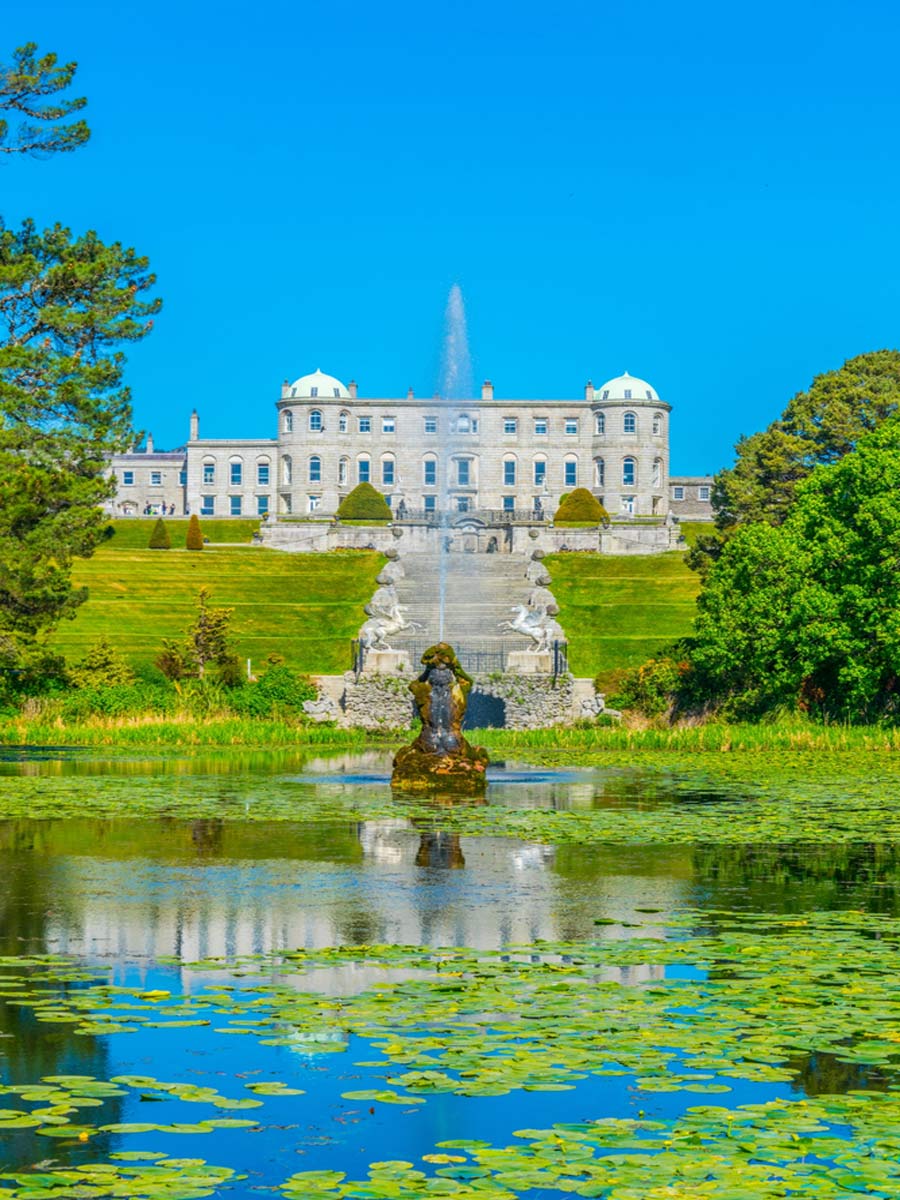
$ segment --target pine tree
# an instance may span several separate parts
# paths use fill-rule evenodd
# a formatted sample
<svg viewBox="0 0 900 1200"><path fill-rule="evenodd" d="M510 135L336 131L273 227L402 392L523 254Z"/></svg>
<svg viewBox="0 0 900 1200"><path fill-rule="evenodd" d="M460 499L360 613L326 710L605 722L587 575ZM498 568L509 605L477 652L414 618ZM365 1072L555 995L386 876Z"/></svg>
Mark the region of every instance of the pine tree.
<svg viewBox="0 0 900 1200"><path fill-rule="evenodd" d="M7 66L0 64L0 114L10 113L12 121L0 115L0 153L43 154L71 151L85 144L91 133L83 118L67 124L68 117L86 107L86 98L65 98L59 95L70 86L77 68L76 62L60 65L52 52L36 58L37 44L29 43L14 50L12 63Z"/></svg>
<svg viewBox="0 0 900 1200"><path fill-rule="evenodd" d="M186 549L192 551L198 551L204 549L203 536L198 517L196 514L192 514L189 521L186 536Z"/></svg>

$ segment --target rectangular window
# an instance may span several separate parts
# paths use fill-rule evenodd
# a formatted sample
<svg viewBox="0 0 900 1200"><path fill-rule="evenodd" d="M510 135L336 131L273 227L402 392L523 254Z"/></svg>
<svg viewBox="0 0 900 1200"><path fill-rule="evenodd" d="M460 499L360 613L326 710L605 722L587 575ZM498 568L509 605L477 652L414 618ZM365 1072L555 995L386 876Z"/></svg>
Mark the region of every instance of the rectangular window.
<svg viewBox="0 0 900 1200"><path fill-rule="evenodd" d="M358 483L370 482L370 462L367 460L360 460L358 463Z"/></svg>
<svg viewBox="0 0 900 1200"><path fill-rule="evenodd" d="M513 435L517 434L518 426L518 421L514 418L504 418L503 425L503 433L507 435Z"/></svg>
<svg viewBox="0 0 900 1200"><path fill-rule="evenodd" d="M678 501L684 501L684 490L683 486L674 486L673 489L673 500Z"/></svg>
<svg viewBox="0 0 900 1200"><path fill-rule="evenodd" d="M321 499L320 495L307 495L307 511L310 513L315 512L319 507Z"/></svg>
<svg viewBox="0 0 900 1200"><path fill-rule="evenodd" d="M309 462L309 482L321 482L321 459L317 456L312 456Z"/></svg>
<svg viewBox="0 0 900 1200"><path fill-rule="evenodd" d="M238 485L242 484L242 462L232 462L230 465L230 483L233 485Z"/></svg>
<svg viewBox="0 0 900 1200"><path fill-rule="evenodd" d="M184 469L179 472L179 486L186 486L187 482L187 473Z"/></svg>
<svg viewBox="0 0 900 1200"><path fill-rule="evenodd" d="M502 507L504 511L514 511L515 507L515 495L504 495L502 498Z"/></svg>
<svg viewBox="0 0 900 1200"><path fill-rule="evenodd" d="M424 431L426 435L437 434L437 417L426 417L424 420Z"/></svg>
<svg viewBox="0 0 900 1200"><path fill-rule="evenodd" d="M469 511L469 498L462 496L456 498L456 508L458 512L465 512Z"/></svg>
<svg viewBox="0 0 900 1200"><path fill-rule="evenodd" d="M423 465L424 471L424 485L428 487L432 487L436 486L436 474L437 464L435 460L426 460Z"/></svg>
<svg viewBox="0 0 900 1200"><path fill-rule="evenodd" d="M162 473L159 471L151 471L150 476L150 482L151 486L161 486L162 482Z"/></svg>
<svg viewBox="0 0 900 1200"><path fill-rule="evenodd" d="M382 417L382 434L392 434L396 432L396 421L394 417Z"/></svg>
<svg viewBox="0 0 900 1200"><path fill-rule="evenodd" d="M436 497L432 495L424 496L424 510L427 512L432 512L436 510Z"/></svg>
<svg viewBox="0 0 900 1200"><path fill-rule="evenodd" d="M545 418L534 419L534 434L539 436L548 435L548 420Z"/></svg>
<svg viewBox="0 0 900 1200"><path fill-rule="evenodd" d="M202 470L202 482L206 485L213 485L215 482L215 465L211 463L204 463Z"/></svg>
<svg viewBox="0 0 900 1200"><path fill-rule="evenodd" d="M282 497L282 511L286 514L290 514L292 511L292 498L290 494L284 494Z"/></svg>
<svg viewBox="0 0 900 1200"><path fill-rule="evenodd" d="M543 486L546 478L546 462L539 460L534 462L534 484L537 488Z"/></svg>
<svg viewBox="0 0 900 1200"><path fill-rule="evenodd" d="M515 486L516 482L516 461L505 461L503 464L503 480L504 486Z"/></svg>
<svg viewBox="0 0 900 1200"><path fill-rule="evenodd" d="M257 482L258 486L268 486L270 481L270 465L267 463L257 463Z"/></svg>
<svg viewBox="0 0 900 1200"><path fill-rule="evenodd" d="M215 507L214 496L210 495L203 495L201 498L201 506L200 511L201 515L208 516L214 515Z"/></svg>
<svg viewBox="0 0 900 1200"><path fill-rule="evenodd" d="M134 470L123 470L123 486L134 486Z"/></svg>
<svg viewBox="0 0 900 1200"><path fill-rule="evenodd" d="M710 498L710 487L705 485L698 488L698 499L702 501L708 501Z"/></svg>
<svg viewBox="0 0 900 1200"><path fill-rule="evenodd" d="M471 429L472 433L478 433L479 426L479 422L478 418L473 418L471 422Z"/></svg>
<svg viewBox="0 0 900 1200"><path fill-rule="evenodd" d="M386 459L382 461L382 484L390 486L394 485L395 473L395 465L393 459Z"/></svg>
<svg viewBox="0 0 900 1200"><path fill-rule="evenodd" d="M468 486L470 483L470 461L465 459L460 459L457 464L458 473L457 477L459 486Z"/></svg>
<svg viewBox="0 0 900 1200"><path fill-rule="evenodd" d="M578 422L577 418L566 418L564 427L566 435L578 435Z"/></svg>
<svg viewBox="0 0 900 1200"><path fill-rule="evenodd" d="M568 487L575 487L577 484L577 463L573 461L567 461L564 465L564 484Z"/></svg>
<svg viewBox="0 0 900 1200"><path fill-rule="evenodd" d="M242 496L229 496L229 510L232 517L240 516L242 512Z"/></svg>
<svg viewBox="0 0 900 1200"><path fill-rule="evenodd" d="M259 495L257 498L257 514L263 516L268 514L270 505L270 497L267 495Z"/></svg>
<svg viewBox="0 0 900 1200"><path fill-rule="evenodd" d="M371 433L371 417L360 417L358 420L358 431L361 433Z"/></svg>

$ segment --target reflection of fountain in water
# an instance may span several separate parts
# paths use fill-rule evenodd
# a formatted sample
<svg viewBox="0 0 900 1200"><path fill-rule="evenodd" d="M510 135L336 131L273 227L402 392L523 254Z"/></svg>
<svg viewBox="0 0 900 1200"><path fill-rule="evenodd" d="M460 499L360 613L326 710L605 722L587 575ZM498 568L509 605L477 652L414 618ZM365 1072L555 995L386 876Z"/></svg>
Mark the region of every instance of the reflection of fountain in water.
<svg viewBox="0 0 900 1200"><path fill-rule="evenodd" d="M464 303L461 290L457 283L450 288L445 314L439 395L448 407L442 423L442 445L444 452L440 454L438 464L438 494L436 500L440 513L439 522L438 615L438 641L443 641L446 610L447 577L449 568L450 473L453 460L453 439L455 432L450 427L452 414L449 410L452 402L471 399L473 391L473 379Z"/></svg>

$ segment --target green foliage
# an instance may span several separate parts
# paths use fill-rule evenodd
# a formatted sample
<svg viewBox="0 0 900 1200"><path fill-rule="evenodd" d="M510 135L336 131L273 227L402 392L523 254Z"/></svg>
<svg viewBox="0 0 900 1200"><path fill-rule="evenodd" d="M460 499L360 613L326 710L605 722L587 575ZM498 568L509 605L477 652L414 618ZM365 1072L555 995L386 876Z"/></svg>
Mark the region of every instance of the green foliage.
<svg viewBox="0 0 900 1200"><path fill-rule="evenodd" d="M156 660L156 665L170 680L193 679L203 680L210 666L219 666L219 680L229 686L236 686L242 681L236 656L229 643L229 628L234 609L216 608L209 604L209 589L203 586L198 593L196 617L186 636L185 642L180 646L168 639L164 640L162 650Z"/></svg>
<svg viewBox="0 0 900 1200"><path fill-rule="evenodd" d="M634 710L648 716L661 716L672 709L684 687L684 677L689 668L687 662L669 656L651 659L637 667L625 672L618 682L616 693L606 698L609 706L616 709Z"/></svg>
<svg viewBox="0 0 900 1200"><path fill-rule="evenodd" d="M258 717L301 715L303 703L316 698L316 689L307 678L282 665L272 665L264 672L256 683L252 683L240 689L231 699L230 703L233 710L243 715Z"/></svg>
<svg viewBox="0 0 900 1200"><path fill-rule="evenodd" d="M567 494L563 497L554 517L554 522L558 524L569 522L589 522L598 524L609 520L609 514L596 498L587 488L577 488L572 492Z"/></svg>
<svg viewBox="0 0 900 1200"><path fill-rule="evenodd" d="M762 521L775 525L782 523L792 505L798 484L817 466L834 462L853 449L861 438L898 410L900 402L900 351L882 350L851 358L840 368L815 377L809 391L795 395L779 418L764 431L739 440L735 465L715 476L712 498L718 528L725 530L739 523Z"/></svg>
<svg viewBox="0 0 900 1200"><path fill-rule="evenodd" d="M167 550L171 548L171 539L163 519L160 516L155 523L148 544L148 548L153 549L163 549Z"/></svg>
<svg viewBox="0 0 900 1200"><path fill-rule="evenodd" d="M74 150L86 143L91 133L84 119L69 122L68 118L83 109L87 102L85 98L66 98L61 95L72 83L77 67L75 62L59 65L55 53L48 53L38 58L36 43L28 43L13 52L12 64L0 66L0 153L46 155Z"/></svg>
<svg viewBox="0 0 900 1200"><path fill-rule="evenodd" d="M134 672L119 652L112 647L105 638L101 638L90 649L80 662L68 668L67 675L69 680L75 688L101 688L131 683L134 679Z"/></svg>
<svg viewBox="0 0 900 1200"><path fill-rule="evenodd" d="M357 485L341 502L337 511L337 516L342 519L355 520L386 520L391 519L392 513L383 495L369 483L364 482Z"/></svg>
<svg viewBox="0 0 900 1200"><path fill-rule="evenodd" d="M186 534L185 545L187 550L194 551L198 551L203 549L203 534L200 525L198 515L192 514L189 521Z"/></svg>
<svg viewBox="0 0 900 1200"><path fill-rule="evenodd" d="M751 715L783 708L804 708L834 717L859 721L897 715L900 684L900 485L900 416L889 420L833 465L819 467L797 490L797 501L782 525L752 524L738 529L708 573L698 603L698 616L691 658L705 694L725 704L728 713Z"/></svg>
<svg viewBox="0 0 900 1200"><path fill-rule="evenodd" d="M109 521L104 530L104 545L116 551L135 549L146 549L151 523L155 518L133 517ZM250 544L260 525L260 520L247 518L225 519L206 518L202 525L202 536L212 543L233 545ZM186 541L190 519L168 517L165 521L175 546Z"/></svg>

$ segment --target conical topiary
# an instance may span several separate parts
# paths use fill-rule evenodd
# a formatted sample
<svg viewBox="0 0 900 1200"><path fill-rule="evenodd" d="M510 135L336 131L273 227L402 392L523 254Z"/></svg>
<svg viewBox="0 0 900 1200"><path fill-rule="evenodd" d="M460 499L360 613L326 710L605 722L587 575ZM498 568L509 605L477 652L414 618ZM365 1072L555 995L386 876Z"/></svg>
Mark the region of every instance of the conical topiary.
<svg viewBox="0 0 900 1200"><path fill-rule="evenodd" d="M152 549L171 549L171 544L170 535L163 519L160 516L155 523L148 545Z"/></svg>
<svg viewBox="0 0 900 1200"><path fill-rule="evenodd" d="M196 514L192 514L190 518L187 530L185 546L187 550L203 550L203 537L198 517Z"/></svg>
<svg viewBox="0 0 900 1200"><path fill-rule="evenodd" d="M605 509L591 492L584 488L577 488L565 497L556 512L554 519L555 523L575 522L579 523L586 522L597 524L609 520L609 515Z"/></svg>
<svg viewBox="0 0 900 1200"><path fill-rule="evenodd" d="M369 483L365 482L357 485L341 502L337 511L337 516L342 519L355 520L389 520L393 514L383 495Z"/></svg>

